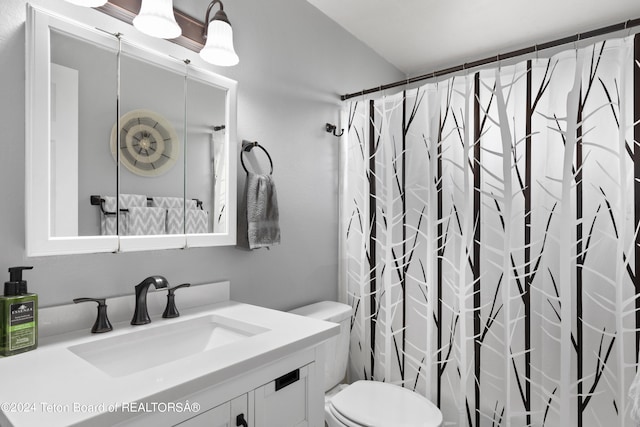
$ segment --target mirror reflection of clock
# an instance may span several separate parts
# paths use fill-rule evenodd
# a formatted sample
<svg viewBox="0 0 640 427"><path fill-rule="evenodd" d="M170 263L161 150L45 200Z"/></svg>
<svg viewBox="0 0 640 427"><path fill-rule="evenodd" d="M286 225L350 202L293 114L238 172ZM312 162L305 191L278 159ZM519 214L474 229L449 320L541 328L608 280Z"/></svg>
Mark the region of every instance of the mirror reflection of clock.
<svg viewBox="0 0 640 427"><path fill-rule="evenodd" d="M129 170L138 175L150 177L161 175L173 167L179 154L179 147L180 143L173 127L168 120L159 114L149 110L139 109L128 112L120 118L120 162ZM118 144L116 133L116 125L114 125L111 134L111 150L115 160L117 157L116 148Z"/></svg>

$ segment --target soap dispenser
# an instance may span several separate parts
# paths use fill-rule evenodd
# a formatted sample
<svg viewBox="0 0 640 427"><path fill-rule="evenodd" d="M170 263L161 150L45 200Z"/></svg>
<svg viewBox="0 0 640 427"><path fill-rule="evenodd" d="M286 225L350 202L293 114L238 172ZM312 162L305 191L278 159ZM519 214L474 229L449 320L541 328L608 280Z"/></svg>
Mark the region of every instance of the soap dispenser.
<svg viewBox="0 0 640 427"><path fill-rule="evenodd" d="M10 279L4 285L4 296L0 297L0 356L9 356L35 349L37 347L38 319L38 295L28 292L27 282L21 278L23 270L29 270L34 267L9 267Z"/></svg>

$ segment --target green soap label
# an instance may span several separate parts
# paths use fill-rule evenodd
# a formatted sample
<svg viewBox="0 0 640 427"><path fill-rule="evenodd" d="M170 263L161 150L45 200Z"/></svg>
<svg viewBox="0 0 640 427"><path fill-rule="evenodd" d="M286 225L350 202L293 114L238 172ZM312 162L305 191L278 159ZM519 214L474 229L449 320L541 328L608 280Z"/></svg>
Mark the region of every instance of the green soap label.
<svg viewBox="0 0 640 427"><path fill-rule="evenodd" d="M27 323L34 322L34 301L30 301L26 302L23 302L10 305L10 326L14 326Z"/></svg>
<svg viewBox="0 0 640 427"><path fill-rule="evenodd" d="M10 337L9 346L10 350L18 350L27 347L33 346L35 343L35 338L34 329L35 323L28 324L24 324L17 326L15 330L12 329L10 332Z"/></svg>
<svg viewBox="0 0 640 427"><path fill-rule="evenodd" d="M12 351L35 345L35 330L34 307L34 301L29 301L10 305L10 319L8 347Z"/></svg>

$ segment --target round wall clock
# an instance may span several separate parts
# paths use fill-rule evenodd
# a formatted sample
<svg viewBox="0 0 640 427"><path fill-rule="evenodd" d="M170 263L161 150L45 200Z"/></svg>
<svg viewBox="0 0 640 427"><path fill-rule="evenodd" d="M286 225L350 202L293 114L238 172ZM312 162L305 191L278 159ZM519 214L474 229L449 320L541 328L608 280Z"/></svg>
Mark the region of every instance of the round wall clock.
<svg viewBox="0 0 640 427"><path fill-rule="evenodd" d="M132 172L138 175L151 177L161 175L173 167L179 155L180 142L174 129L170 122L158 113L149 110L140 109L130 111L120 118L120 159L122 164ZM111 133L111 149L113 156L117 159L117 148L118 142L115 123Z"/></svg>

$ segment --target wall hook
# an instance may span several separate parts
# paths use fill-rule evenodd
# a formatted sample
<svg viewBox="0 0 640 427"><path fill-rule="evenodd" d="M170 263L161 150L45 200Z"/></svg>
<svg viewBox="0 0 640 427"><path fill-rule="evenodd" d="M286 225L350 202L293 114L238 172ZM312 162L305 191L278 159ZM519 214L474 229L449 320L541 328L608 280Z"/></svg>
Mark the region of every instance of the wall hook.
<svg viewBox="0 0 640 427"><path fill-rule="evenodd" d="M337 127L335 125L328 123L326 123L326 132L331 133L335 136L337 137L341 137L343 135L344 131L344 129L341 129L340 133L338 135L336 132Z"/></svg>

